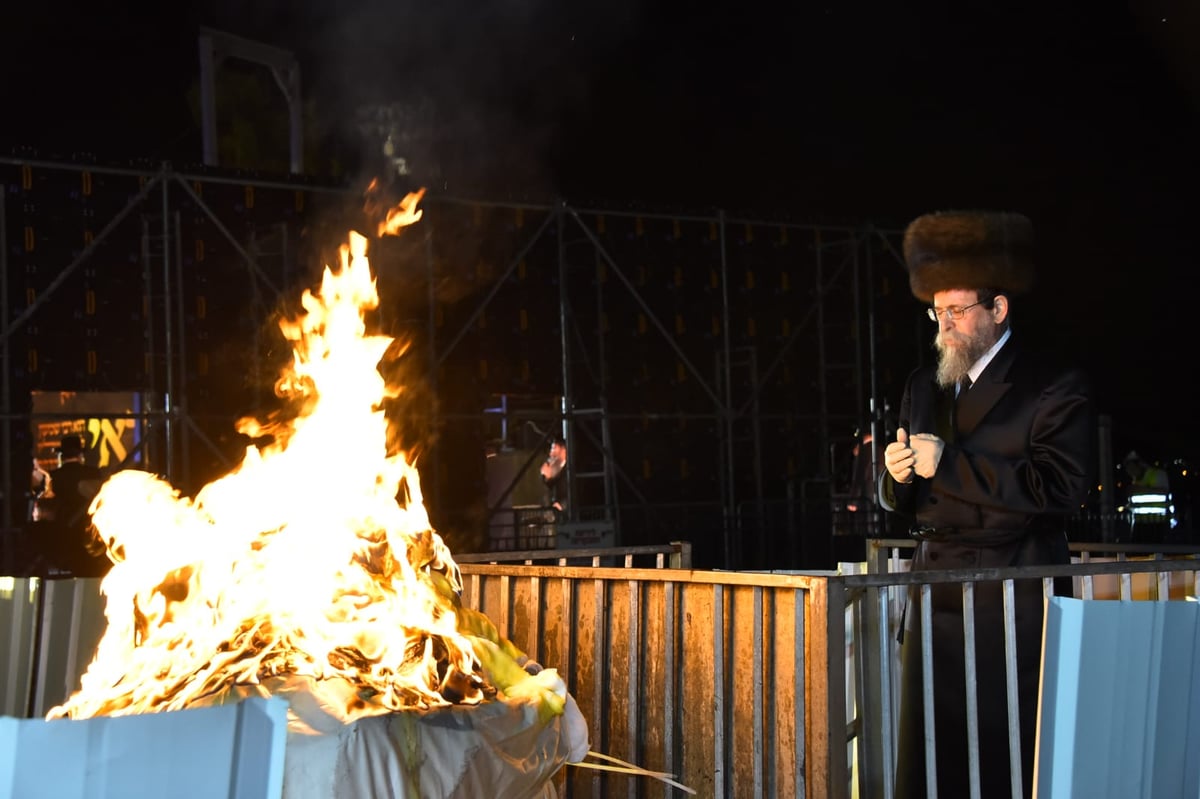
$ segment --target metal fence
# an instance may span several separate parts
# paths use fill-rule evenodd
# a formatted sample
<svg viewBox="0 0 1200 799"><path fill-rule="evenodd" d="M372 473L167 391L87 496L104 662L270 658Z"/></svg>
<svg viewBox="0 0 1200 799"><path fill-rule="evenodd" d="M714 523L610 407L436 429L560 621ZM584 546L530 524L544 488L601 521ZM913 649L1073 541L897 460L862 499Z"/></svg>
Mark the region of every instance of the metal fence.
<svg viewBox="0 0 1200 799"><path fill-rule="evenodd" d="M891 797L897 713L895 630L901 593L946 581L969 588L980 581L1042 580L1049 591L1055 577L1071 577L1079 598L1168 600L1200 594L1200 569L1196 550L1163 552L1127 547L1072 545L1078 563L1058 567L907 573L903 568L905 542L882 541L872 548L874 560L835 572L789 573L700 571L670 566L686 563L686 546L643 551L517 552L463 557L464 603L486 614L503 634L536 661L563 674L588 723L591 749L675 777L703 797ZM37 718L72 692L104 627L97 580L0 579L0 637L7 645L1 664L2 714ZM558 793L568 797L683 795L660 781L569 766L555 777ZM615 563L614 567L565 565L574 562ZM516 558L520 563L464 562ZM548 566L533 561L553 557Z"/></svg>
<svg viewBox="0 0 1200 799"><path fill-rule="evenodd" d="M906 573L904 553L912 541L872 541L872 564L847 564L862 573L776 573L482 564L464 564L464 601L491 616L501 631L540 662L560 668L588 721L593 749L674 776L704 797L891 797L898 714L899 645L895 642L903 593L941 583L958 583L968 592L980 581L999 581L1010 590L1015 579L1040 579L1049 593L1057 576L1073 579L1075 596L1085 599L1177 599L1200 594L1200 568L1195 547L1158 552L1143 547L1072 544L1075 564L1059 567ZM559 780L564 796L650 796L683 795L653 782L568 768Z"/></svg>

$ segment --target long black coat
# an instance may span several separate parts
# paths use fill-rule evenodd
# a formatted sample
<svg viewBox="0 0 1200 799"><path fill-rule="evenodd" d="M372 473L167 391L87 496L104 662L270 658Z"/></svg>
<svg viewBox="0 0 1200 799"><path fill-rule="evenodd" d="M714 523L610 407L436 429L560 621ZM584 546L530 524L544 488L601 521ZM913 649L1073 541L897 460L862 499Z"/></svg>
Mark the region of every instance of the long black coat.
<svg viewBox="0 0 1200 799"><path fill-rule="evenodd" d="M934 433L947 442L934 477L899 486L885 472L882 487L885 504L910 518L915 528L925 530L912 562L912 569L982 569L1070 562L1062 518L1080 508L1094 479L1096 425L1088 381L1079 370L1055 369L1020 351L1011 337L954 409L953 391L937 387L932 366L914 371L907 384L897 420L910 434ZM962 591L958 584L945 584L931 589L936 751L939 797L970 796L963 644ZM1011 797L1002 594L999 583L983 583L976 586L974 623L982 796ZM920 648L920 603L914 590L905 614L897 797L926 796ZM1040 579L1015 584L1016 633L1023 783L1028 797L1032 778L1044 602Z"/></svg>

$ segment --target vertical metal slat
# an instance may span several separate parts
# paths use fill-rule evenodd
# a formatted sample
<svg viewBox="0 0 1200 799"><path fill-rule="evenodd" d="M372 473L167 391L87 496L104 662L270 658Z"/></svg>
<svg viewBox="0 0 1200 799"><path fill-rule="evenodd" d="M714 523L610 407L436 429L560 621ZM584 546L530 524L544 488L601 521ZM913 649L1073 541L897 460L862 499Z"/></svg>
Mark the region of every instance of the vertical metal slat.
<svg viewBox="0 0 1200 799"><path fill-rule="evenodd" d="M724 586L718 584L713 586L713 653L714 687L713 717L714 731L713 773L714 797L726 797L725 772L726 753L725 740L725 729L726 725L725 712L724 627Z"/></svg>
<svg viewBox="0 0 1200 799"><path fill-rule="evenodd" d="M640 607L639 601L640 583L636 580L629 580L628 584L629 598L627 646L626 659L628 675L627 699L628 704L626 733L628 737L626 754L629 762L634 763L640 762L638 699L640 682L639 657L642 650L641 642ZM628 780L628 795L633 799L637 796L638 780Z"/></svg>
<svg viewBox="0 0 1200 799"><path fill-rule="evenodd" d="M969 788L972 799L979 799L980 793L979 727L977 694L977 670L974 627L974 583L969 581L962 584L964 651L967 723Z"/></svg>
<svg viewBox="0 0 1200 799"><path fill-rule="evenodd" d="M807 669L806 647L805 645L807 630L805 622L806 602L808 597L806 589L798 588L793 590L794 600L794 640L796 665L794 674L793 697L794 695L796 752L794 795L799 799L805 799L807 792L806 770L807 766L807 744L805 694L805 676Z"/></svg>
<svg viewBox="0 0 1200 799"><path fill-rule="evenodd" d="M936 745L936 734L934 720L933 666L932 641L931 585L926 583L920 585L921 611L921 654L922 662L925 760L927 789L927 799L937 799Z"/></svg>
<svg viewBox="0 0 1200 799"><path fill-rule="evenodd" d="M664 650L662 654L664 659L664 674L663 697L664 712L663 751L664 770L677 775L680 764L675 760L675 742L674 738L675 720L676 674L675 629L676 614L675 605L675 582L669 581L664 584Z"/></svg>
<svg viewBox="0 0 1200 799"><path fill-rule="evenodd" d="M1017 679L1017 663L1015 621L1014 581L1010 578L1003 580L1003 612L1006 665L1006 683L1009 714L1008 718L1010 774L1010 783L1013 799L1022 799L1023 787L1020 735L1020 715Z"/></svg>
<svg viewBox="0 0 1200 799"><path fill-rule="evenodd" d="M764 739L763 716L764 680L763 631L763 588L756 585L753 589L753 657L752 676L753 706L752 710L753 732L753 796L760 797L764 796L763 769Z"/></svg>

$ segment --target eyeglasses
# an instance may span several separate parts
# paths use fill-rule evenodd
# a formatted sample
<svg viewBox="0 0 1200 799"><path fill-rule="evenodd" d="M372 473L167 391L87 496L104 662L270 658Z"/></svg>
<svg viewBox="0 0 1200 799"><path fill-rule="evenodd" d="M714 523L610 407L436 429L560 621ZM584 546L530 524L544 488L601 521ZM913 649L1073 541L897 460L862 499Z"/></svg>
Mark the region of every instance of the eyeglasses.
<svg viewBox="0 0 1200 799"><path fill-rule="evenodd" d="M936 323L941 315L945 315L951 320L957 321L964 318L968 310L979 305L983 304L986 300L981 300L969 305L960 307L952 306L942 309L931 307L927 309L927 315L930 320Z"/></svg>

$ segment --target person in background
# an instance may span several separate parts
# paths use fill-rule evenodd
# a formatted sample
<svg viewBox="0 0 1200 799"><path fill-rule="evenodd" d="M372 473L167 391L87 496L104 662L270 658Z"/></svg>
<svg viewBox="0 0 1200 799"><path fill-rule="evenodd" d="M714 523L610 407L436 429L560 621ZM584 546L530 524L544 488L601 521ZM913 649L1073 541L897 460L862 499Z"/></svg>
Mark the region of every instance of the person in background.
<svg viewBox="0 0 1200 799"><path fill-rule="evenodd" d="M1186 541L1175 534L1177 523L1169 473L1155 463L1149 462L1135 450L1131 450L1122 461L1122 465L1129 479L1126 488L1125 505L1129 514L1130 536L1134 544L1179 543Z"/></svg>
<svg viewBox="0 0 1200 799"><path fill-rule="evenodd" d="M1123 460L1123 466L1130 477L1131 485L1144 489L1168 491L1170 486L1168 473L1157 465L1149 463L1137 451L1130 451Z"/></svg>
<svg viewBox="0 0 1200 799"><path fill-rule="evenodd" d="M846 519L845 532L853 536L878 537L881 531L880 516L876 499L876 485L879 475L873 468L872 460L874 452L873 436L870 430L861 435L855 430L855 441L850 454L849 475L845 503Z"/></svg>
<svg viewBox="0 0 1200 799"><path fill-rule="evenodd" d="M50 490L39 503L39 512L46 526L41 545L45 558L49 563L78 577L94 577L106 574L111 563L101 549L93 534L88 511L104 480L104 473L98 468L88 463L82 436L72 434L63 437L57 450L59 465L50 475Z"/></svg>
<svg viewBox="0 0 1200 799"><path fill-rule="evenodd" d="M48 497L51 493L51 482L49 473L42 467L36 455L32 456L32 467L30 488L28 496L29 500L27 515L27 521L39 521L42 515L41 505L44 497Z"/></svg>
<svg viewBox="0 0 1200 799"><path fill-rule="evenodd" d="M1033 229L1027 217L1013 213L948 211L920 216L905 229L903 248L912 294L930 306L926 311L936 328L937 363L917 369L908 378L899 411L895 440L885 447L879 497L885 510L904 516L917 543L911 570L985 569L1070 563L1064 518L1080 509L1095 478L1096 423L1089 381L1082 372L1045 361L1037 341L1018 337L1013 324L1015 304L1034 282ZM970 796L962 585L956 583L931 584L935 754L938 797ZM983 797L1011 797L1006 675L1003 587L996 581L975 583L974 624L980 786ZM896 784L897 799L926 796L925 724L922 685L920 592L914 585L909 598L902 635L901 703ZM1031 795L1044 604L1042 580L1032 579L1014 582L1017 669L1021 774L1025 797Z"/></svg>
<svg viewBox="0 0 1200 799"><path fill-rule="evenodd" d="M565 440L557 436L552 439L547 460L540 466L540 474L545 488L544 493L543 505L553 509L556 521L565 512L567 495L566 476L567 450Z"/></svg>
<svg viewBox="0 0 1200 799"><path fill-rule="evenodd" d="M872 468L872 434L869 430L860 437L856 436L856 441L852 449L851 474L849 489L850 499L847 503L847 510L853 513L868 511L873 501L876 478Z"/></svg>

